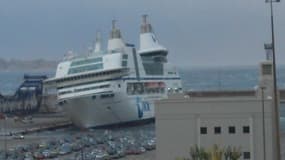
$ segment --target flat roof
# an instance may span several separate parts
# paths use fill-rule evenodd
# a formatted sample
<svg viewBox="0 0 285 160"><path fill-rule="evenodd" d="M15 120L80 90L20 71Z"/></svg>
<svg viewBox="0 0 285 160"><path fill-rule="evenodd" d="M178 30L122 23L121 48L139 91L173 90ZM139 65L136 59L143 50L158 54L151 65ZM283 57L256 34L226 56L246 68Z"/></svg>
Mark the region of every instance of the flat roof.
<svg viewBox="0 0 285 160"><path fill-rule="evenodd" d="M219 90L217 91L193 91L185 92L185 95L189 95L190 97L203 98L213 98L218 97L216 98L225 97L252 97L256 96L256 91L254 90Z"/></svg>

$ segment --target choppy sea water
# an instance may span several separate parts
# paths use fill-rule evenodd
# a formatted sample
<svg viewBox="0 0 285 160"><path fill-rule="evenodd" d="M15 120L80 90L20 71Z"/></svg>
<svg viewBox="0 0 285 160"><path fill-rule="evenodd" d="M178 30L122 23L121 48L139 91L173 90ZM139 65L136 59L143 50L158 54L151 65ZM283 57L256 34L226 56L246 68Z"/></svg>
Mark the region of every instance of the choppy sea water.
<svg viewBox="0 0 285 160"><path fill-rule="evenodd" d="M214 68L192 69L180 69L180 73L182 80L183 84L183 88L186 90L232 90L254 89L256 85L257 87L259 75L259 67L225 67L223 68ZM281 66L283 67L278 67L277 72L277 81L279 88L285 88L285 66Z"/></svg>
<svg viewBox="0 0 285 160"><path fill-rule="evenodd" d="M259 72L258 67L225 67L223 68L208 68L180 69L180 73L182 80L184 90L234 90L253 89L258 83ZM4 95L10 95L14 93L19 85L22 83L24 74L44 74L50 77L54 76L54 71L46 71L44 72L0 72L0 93ZM277 73L278 87L285 89L285 66L283 66L278 68ZM281 129L285 132L285 104L281 104L280 109L280 117Z"/></svg>
<svg viewBox="0 0 285 160"><path fill-rule="evenodd" d="M180 73L182 80L184 90L193 90L191 91L200 90L236 90L253 89L257 86L258 82L259 74L259 67L230 67L228 68L212 68L180 69ZM279 88L285 89L285 66L277 67L277 83ZM285 132L285 103L280 104L280 126L282 131Z"/></svg>

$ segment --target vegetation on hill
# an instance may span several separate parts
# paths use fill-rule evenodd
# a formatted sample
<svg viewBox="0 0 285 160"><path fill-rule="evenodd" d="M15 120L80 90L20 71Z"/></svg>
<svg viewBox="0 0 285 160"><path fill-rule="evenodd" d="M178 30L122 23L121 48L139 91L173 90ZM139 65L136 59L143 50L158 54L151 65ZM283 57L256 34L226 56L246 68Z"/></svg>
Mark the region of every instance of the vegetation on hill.
<svg viewBox="0 0 285 160"><path fill-rule="evenodd" d="M242 156L240 147L233 147L229 146L226 148L221 148L221 147L217 145L213 145L213 147L209 149L208 150L202 147L198 147L197 145L190 147L190 153L189 151L190 157L191 158L179 157L175 159L178 160L239 160L241 157Z"/></svg>

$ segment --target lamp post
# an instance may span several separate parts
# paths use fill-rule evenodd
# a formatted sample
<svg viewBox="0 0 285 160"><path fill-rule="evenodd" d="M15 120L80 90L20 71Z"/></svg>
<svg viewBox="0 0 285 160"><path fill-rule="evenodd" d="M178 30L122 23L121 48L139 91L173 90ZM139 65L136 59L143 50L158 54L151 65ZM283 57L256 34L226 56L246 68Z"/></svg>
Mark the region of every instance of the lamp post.
<svg viewBox="0 0 285 160"><path fill-rule="evenodd" d="M278 109L279 104L277 94L277 85L276 66L275 47L275 40L274 27L274 23L273 14L274 16L273 9L273 2L280 2L280 0L266 0L266 3L270 3L271 24L271 29L272 47L272 51L273 75L273 106L272 110L273 116L273 137L275 137L273 140L273 150L275 151L274 155L276 160L281 160L280 141L280 137L279 118L279 107Z"/></svg>
<svg viewBox="0 0 285 160"><path fill-rule="evenodd" d="M84 156L83 146L81 149L81 160L84 160L85 159Z"/></svg>
<svg viewBox="0 0 285 160"><path fill-rule="evenodd" d="M265 123L265 113L264 98L264 91L265 87L263 86L261 86L260 89L261 89L261 93L262 107L262 121L263 137L263 160L266 160L266 141L265 136L266 138Z"/></svg>
<svg viewBox="0 0 285 160"><path fill-rule="evenodd" d="M7 118L3 113L0 113L0 120L4 121L3 122L3 130L2 130L4 138L4 159L6 160L7 158L7 137L5 136L7 136L6 132L7 132L6 128L7 126L6 122Z"/></svg>
<svg viewBox="0 0 285 160"><path fill-rule="evenodd" d="M7 130L6 127L7 129L7 121L6 123L7 120L5 116L4 123L4 131L5 129L4 134L4 142L5 156L5 160L7 160L8 156L7 158L8 155L7 154L7 136L6 138L7 134L6 135Z"/></svg>

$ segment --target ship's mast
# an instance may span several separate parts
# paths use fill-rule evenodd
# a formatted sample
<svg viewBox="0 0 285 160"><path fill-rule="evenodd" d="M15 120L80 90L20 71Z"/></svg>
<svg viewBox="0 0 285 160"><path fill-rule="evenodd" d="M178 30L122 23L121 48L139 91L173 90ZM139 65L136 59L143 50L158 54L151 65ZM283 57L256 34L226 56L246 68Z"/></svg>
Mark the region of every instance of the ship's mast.
<svg viewBox="0 0 285 160"><path fill-rule="evenodd" d="M94 48L94 51L92 52L97 53L101 52L101 48L102 42L101 33L98 31L96 35L96 40Z"/></svg>

